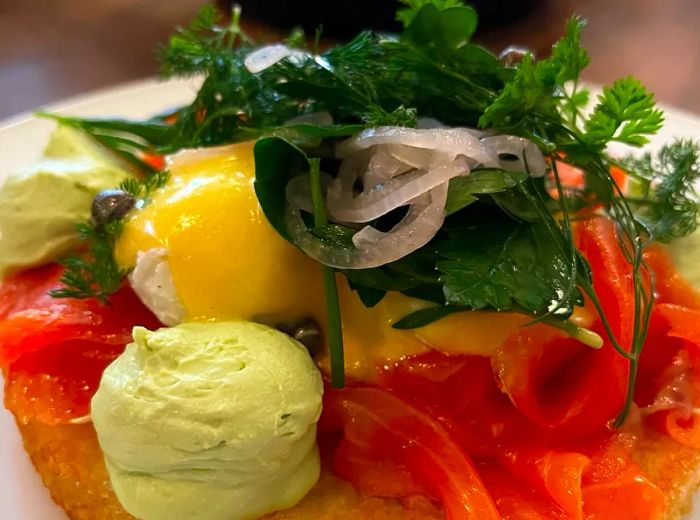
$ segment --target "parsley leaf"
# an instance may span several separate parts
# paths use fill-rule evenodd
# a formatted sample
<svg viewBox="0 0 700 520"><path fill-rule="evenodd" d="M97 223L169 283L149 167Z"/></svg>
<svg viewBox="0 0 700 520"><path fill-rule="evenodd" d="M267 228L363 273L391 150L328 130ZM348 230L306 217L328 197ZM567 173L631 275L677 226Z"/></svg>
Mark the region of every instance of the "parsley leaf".
<svg viewBox="0 0 700 520"><path fill-rule="evenodd" d="M445 10L454 7L463 7L464 5L463 0L400 0L401 3L408 7L398 9L396 15L397 20L403 23L404 27L409 26L415 17L422 8L427 5L432 5L441 10Z"/></svg>
<svg viewBox="0 0 700 520"><path fill-rule="evenodd" d="M554 44L551 55L548 59L538 62L539 75L546 83L562 85L570 81L578 81L580 74L590 64L590 57L587 51L582 45L581 40L582 32L586 25L586 21L577 15L573 15L567 23L564 36Z"/></svg>
<svg viewBox="0 0 700 520"><path fill-rule="evenodd" d="M586 24L580 17L574 16L567 23L565 35L554 45L551 56L547 59L536 61L531 54L527 54L517 68L513 77L504 87L497 98L484 112L479 121L481 127L507 128L522 124L528 115L535 113L555 119L559 119L559 100L566 98L565 83L577 80L581 72L590 63L590 57L581 44L581 33ZM585 94L580 94L575 99L575 104L580 105Z"/></svg>
<svg viewBox="0 0 700 520"><path fill-rule="evenodd" d="M604 87L603 92L598 98L598 103L593 112L586 121L584 127L584 139L586 143L595 147L601 149L610 142L614 141L635 146L641 146L648 143L648 136L656 133L661 127L663 123L663 112L655 107L653 94L649 93L636 78L628 77L616 81L611 87Z"/></svg>
<svg viewBox="0 0 700 520"><path fill-rule="evenodd" d="M485 224L450 230L450 238L437 246L438 253L447 259L438 261L436 265L440 273L447 304L473 309L523 310L535 316L544 314L561 299L561 295L567 293L569 269L566 260L558 251L546 227L538 223L521 223L502 218ZM571 315L574 305L582 304L581 293L574 293L571 300L558 307L556 315L563 319Z"/></svg>

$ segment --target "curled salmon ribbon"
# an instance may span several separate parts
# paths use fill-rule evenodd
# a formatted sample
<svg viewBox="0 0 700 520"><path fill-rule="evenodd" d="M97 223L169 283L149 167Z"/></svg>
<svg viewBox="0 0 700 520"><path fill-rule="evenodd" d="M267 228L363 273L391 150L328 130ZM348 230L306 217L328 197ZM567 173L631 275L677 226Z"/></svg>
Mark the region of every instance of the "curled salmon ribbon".
<svg viewBox="0 0 700 520"><path fill-rule="evenodd" d="M0 364L5 376L5 406L24 424L36 419L51 426L83 421L89 416L90 401L98 386L103 371L123 350L132 337L132 329L136 324L156 329L160 324L127 285L123 287L109 299L107 306L92 298L82 300L53 298L49 295L50 291L61 287L62 266L50 265L8 277L0 287Z"/></svg>
<svg viewBox="0 0 700 520"><path fill-rule="evenodd" d="M625 400L630 363L607 340L600 350L593 350L544 325L535 325L513 332L491 358L431 352L403 360L381 373L377 386L327 392L321 431L342 436L333 453L334 470L367 494L403 498L419 493L440 502L449 520L502 518L506 519L601 520L653 520L664 516L665 495L630 457L633 437L610 428ZM594 286L615 335L621 345L631 344L634 307L632 270L620 252L613 222L603 217L587 220L577 227L577 245L592 266ZM659 303L642 366L649 381L674 362L663 345L687 342L694 328L670 325L668 302ZM672 282L659 289L676 301L682 292ZM694 319L687 308L678 311L688 324ZM592 328L605 337L601 321L593 319ZM656 260L664 262L663 252L655 252Z"/></svg>

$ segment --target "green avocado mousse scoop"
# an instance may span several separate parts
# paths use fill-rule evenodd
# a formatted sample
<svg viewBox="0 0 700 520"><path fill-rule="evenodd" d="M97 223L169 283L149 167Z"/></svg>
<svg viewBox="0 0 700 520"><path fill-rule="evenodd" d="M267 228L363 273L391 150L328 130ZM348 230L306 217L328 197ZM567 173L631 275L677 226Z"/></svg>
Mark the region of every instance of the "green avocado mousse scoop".
<svg viewBox="0 0 700 520"><path fill-rule="evenodd" d="M136 174L127 162L83 132L60 124L52 135L41 160L9 176L0 189L0 278L17 271L41 265L55 260L78 246L80 242L76 224L89 220L92 202L96 194L103 190L116 187L124 180Z"/></svg>
<svg viewBox="0 0 700 520"><path fill-rule="evenodd" d="M320 476L320 462L316 440L316 424L321 413L323 386L321 376L306 349L293 339L279 331L257 323L239 322L192 322L152 332L140 327L133 329L134 341L116 361L107 368L92 403L92 417L115 493L127 511L141 520L246 520L295 505L313 486Z"/></svg>

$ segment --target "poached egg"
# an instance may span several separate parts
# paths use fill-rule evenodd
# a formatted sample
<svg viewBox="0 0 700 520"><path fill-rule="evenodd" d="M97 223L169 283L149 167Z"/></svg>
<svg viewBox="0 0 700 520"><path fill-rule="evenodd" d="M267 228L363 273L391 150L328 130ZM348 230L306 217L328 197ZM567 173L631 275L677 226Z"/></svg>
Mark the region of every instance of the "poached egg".
<svg viewBox="0 0 700 520"><path fill-rule="evenodd" d="M242 143L223 147L183 151L168 158L169 181L152 198L149 204L132 213L116 246L116 257L120 267L132 269L131 284L143 300L167 326L190 321L249 320L272 325L297 322L306 318L314 318L323 328L326 316L320 265L278 235L265 218L254 191L255 176L253 143ZM375 307L366 308L342 276L338 275L346 359L346 371L350 377L368 380L376 375L378 366L434 348L446 352L487 355L500 346L510 332L524 323L526 318L516 314L485 312L466 312L452 315L419 329L399 331L391 325L407 314L433 304L390 291ZM327 365L327 354L323 353L316 360Z"/></svg>

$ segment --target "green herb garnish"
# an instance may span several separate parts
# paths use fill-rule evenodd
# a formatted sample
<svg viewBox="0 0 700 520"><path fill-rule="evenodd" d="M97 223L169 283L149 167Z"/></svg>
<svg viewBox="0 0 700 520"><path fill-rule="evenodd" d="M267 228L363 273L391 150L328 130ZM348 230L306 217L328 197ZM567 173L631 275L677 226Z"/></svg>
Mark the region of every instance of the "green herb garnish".
<svg viewBox="0 0 700 520"><path fill-rule="evenodd" d="M106 222L86 222L77 224L78 235L84 244L82 251L75 252L60 260L65 269L60 281L63 287L50 292L51 296L58 298L73 298L77 299L96 298L103 303L107 303L109 296L118 290L129 271L120 268L115 259L114 246L123 229L123 220L119 217ZM124 180L118 188L135 199L135 205L142 206L148 204L154 192L165 185L169 177L167 170L146 175L143 179L132 178Z"/></svg>
<svg viewBox="0 0 700 520"><path fill-rule="evenodd" d="M341 388L345 385L343 340L339 301L334 269L327 266L322 266L325 296L327 304L328 316L327 331L331 370L331 383L334 388ZM314 227L321 228L328 225L320 178L320 160L314 159L309 161L310 167L310 177L311 197L313 205Z"/></svg>
<svg viewBox="0 0 700 520"><path fill-rule="evenodd" d="M213 7L206 7L189 27L179 29L159 52L164 78L204 75L204 83L192 103L166 116L143 121L59 119L80 128L132 160L143 150L166 152L256 139L256 193L267 219L281 235L291 241L285 186L296 175L310 175L314 214L305 215L310 239L336 251L351 251L354 229L339 222L327 222L320 187L320 158L329 159L334 140L378 125L415 126L421 118L434 118L449 126L470 126L531 139L552 161L552 179L532 179L529 171L478 170L449 182L446 223L430 243L399 260L377 268L342 271L365 305L374 306L389 291L398 291L433 304L396 322L395 328L418 328L452 313L475 309L519 312L563 330L592 347L601 347L601 337L569 321L574 308L588 298L596 308L611 343L630 363L628 397L617 423L625 419L632 402L638 361L646 337L653 300L653 276L643 260L643 248L650 239L669 240L690 233L698 224L697 198L691 184L700 177L698 144L679 140L657 156L624 161L640 191L628 200L609 172L618 163L605 152L611 142L641 147L661 126L663 118L650 93L634 78L623 78L603 90L590 114L583 111L591 96L578 80L591 58L580 43L585 21L575 16L568 22L564 36L554 45L550 57L536 61L529 53L513 68L470 40L477 26L476 11L454 0L405 0L397 15L405 28L398 36L363 32L349 42L320 53L317 44L308 46L297 31L287 41L298 53L253 74L245 66L245 58L257 47L239 28L240 11L234 11L231 23L224 26ZM589 264L574 244L572 220L580 209L601 207L617 224L620 248L629 263L634 281L634 334L630 345L620 344L594 290ZM342 339L334 269L324 267L334 385L343 385ZM71 269L74 294L87 294L98 285L104 293L115 286L87 267ZM577 190L564 189L555 164L559 158L585 171L585 184ZM333 125L301 123L297 118L320 112L332 115ZM324 161L324 170L333 175L338 166ZM93 254L96 262L110 263L110 256Z"/></svg>
<svg viewBox="0 0 700 520"><path fill-rule="evenodd" d="M134 178L130 178L125 180L119 185L118 189L124 191L138 201L137 205L141 207L146 205L150 202L153 195L157 190L165 186L170 177L168 170L162 170L146 176L140 179Z"/></svg>
<svg viewBox="0 0 700 520"><path fill-rule="evenodd" d="M51 296L58 298L73 298L78 299L95 298L103 303L107 303L109 296L115 292L121 287L123 279L129 273L120 269L114 257L114 244L122 229L122 221L115 221L98 229L90 223L83 223L76 225L81 240L88 246L85 254L74 253L59 261L66 268L60 280L63 287L50 292Z"/></svg>
<svg viewBox="0 0 700 520"><path fill-rule="evenodd" d="M648 152L639 157L629 156L622 162L622 166L634 176L631 196L627 199L635 207L636 213L649 230L654 239L666 243L690 234L697 229L700 212L700 198L698 197L697 186L700 179L700 143L692 140L678 139L670 144L663 146L655 156Z"/></svg>

